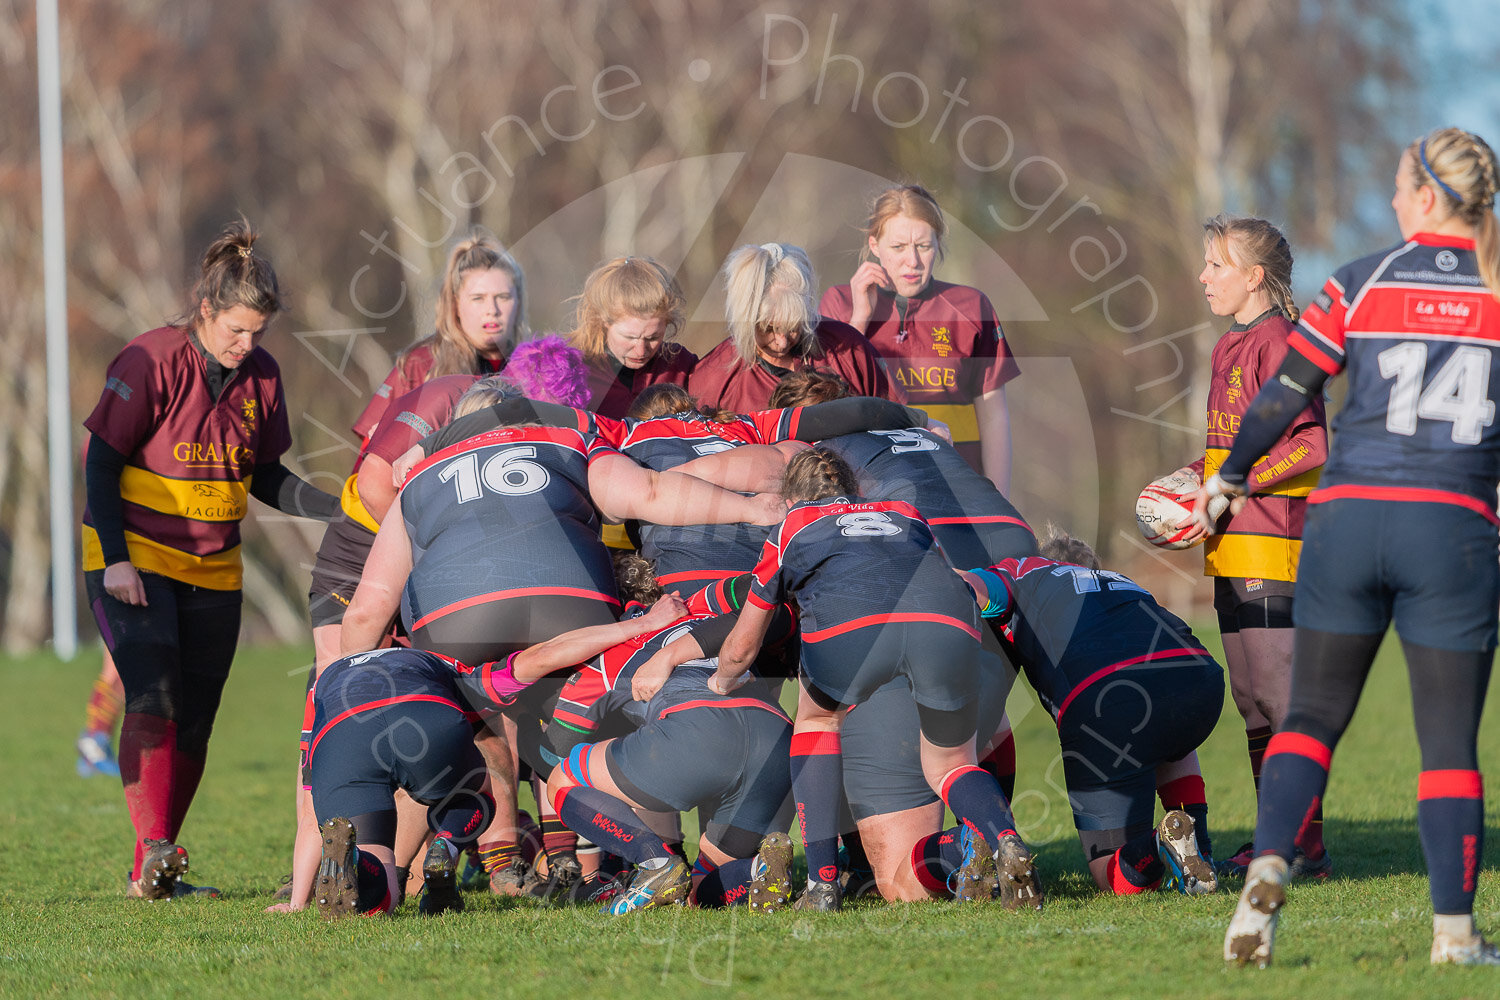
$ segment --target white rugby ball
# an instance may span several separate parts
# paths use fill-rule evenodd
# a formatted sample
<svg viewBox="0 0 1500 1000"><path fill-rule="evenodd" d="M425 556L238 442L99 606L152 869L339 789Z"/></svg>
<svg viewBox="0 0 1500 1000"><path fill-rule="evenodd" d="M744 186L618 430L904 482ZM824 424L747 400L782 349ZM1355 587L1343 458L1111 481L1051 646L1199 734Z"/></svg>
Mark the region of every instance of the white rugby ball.
<svg viewBox="0 0 1500 1000"><path fill-rule="evenodd" d="M1137 501L1135 510L1138 528L1146 540L1157 547L1173 550L1185 549L1200 543L1202 539L1185 542L1184 537L1192 531L1191 523L1183 523L1182 527L1175 527L1180 522L1185 522L1191 513L1190 498L1201 486L1201 481L1192 473L1173 473L1154 480L1143 489ZM1211 521L1216 521L1228 507L1230 501L1225 497L1216 497L1209 502L1208 511Z"/></svg>

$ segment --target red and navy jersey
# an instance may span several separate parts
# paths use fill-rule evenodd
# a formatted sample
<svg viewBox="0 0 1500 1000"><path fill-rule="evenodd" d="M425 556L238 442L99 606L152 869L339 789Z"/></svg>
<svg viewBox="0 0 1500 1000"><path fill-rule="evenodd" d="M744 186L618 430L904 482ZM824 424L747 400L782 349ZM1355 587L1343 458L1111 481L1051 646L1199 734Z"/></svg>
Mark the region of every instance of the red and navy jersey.
<svg viewBox="0 0 1500 1000"><path fill-rule="evenodd" d="M593 460L617 453L604 442L570 429L529 426L493 430L440 450L417 467L398 497L412 547L414 565L403 595L403 619L409 633L451 612L488 602L536 596L580 597L618 603L610 557L599 537L600 517L588 493L588 469Z"/></svg>
<svg viewBox="0 0 1500 1000"><path fill-rule="evenodd" d="M307 753L310 759L323 735L340 723L357 725L359 714L400 703L425 702L449 705L476 722L480 719L459 693L456 676L469 670L463 664L437 653L401 647L372 651L343 658L330 665L317 680L312 695L311 741ZM372 740L380 734L371 732Z"/></svg>
<svg viewBox="0 0 1500 1000"><path fill-rule="evenodd" d="M990 594L991 605L1004 605L992 624L1015 664L1022 669L1046 709L1058 720L1083 689L1119 670L1139 664L1201 660L1205 668L1218 669L1188 625L1158 604L1149 592L1124 575L1036 557L1005 560L987 569L1003 584L1005 594Z"/></svg>
<svg viewBox="0 0 1500 1000"><path fill-rule="evenodd" d="M587 740L606 716L617 711L637 727L679 711L700 707L752 707L785 716L762 682L755 680L724 696L709 690L706 683L717 667L715 658L691 661L676 668L649 704L632 700L631 683L635 672L657 652L688 633L714 627L716 615L698 614L685 617L653 633L648 633L610 648L574 673L565 684L556 704L551 725L560 729L548 739L556 750ZM715 653L723 634L712 645Z"/></svg>
<svg viewBox="0 0 1500 1000"><path fill-rule="evenodd" d="M767 610L794 596L801 610L802 641L812 644L859 628L888 622L925 621L953 625L977 637L975 606L967 588L952 571L921 514L908 503L887 500L871 501L838 497L797 504L766 541L747 602Z"/></svg>
<svg viewBox="0 0 1500 1000"><path fill-rule="evenodd" d="M1397 246L1343 266L1330 278L1289 339L1290 347L1332 375L1347 368L1349 381L1345 405L1336 418L1334 444L1313 503L1344 497L1455 503L1482 513L1493 521L1497 484L1500 480L1500 421L1496 420L1496 400L1500 398L1500 307L1480 276L1472 240L1422 233Z"/></svg>
<svg viewBox="0 0 1500 1000"><path fill-rule="evenodd" d="M951 444L927 429L877 430L837 437L818 442L841 456L859 476L862 494L907 502L917 508L929 525L962 524L1009 524L1031 530L1025 520L990 480L976 472ZM949 552L951 558L967 563L965 555Z"/></svg>
<svg viewBox="0 0 1500 1000"><path fill-rule="evenodd" d="M99 403L83 424L94 435L127 458L120 480L125 537L130 559L137 568L208 589L235 590L241 587L240 522L247 514L249 479L256 465L275 464L292 443L278 366L269 353L256 347L228 377L217 399L212 397L207 380L207 361L186 328L162 327L137 336L111 361ZM84 511L83 556L85 570L104 569L103 551L89 511Z"/></svg>

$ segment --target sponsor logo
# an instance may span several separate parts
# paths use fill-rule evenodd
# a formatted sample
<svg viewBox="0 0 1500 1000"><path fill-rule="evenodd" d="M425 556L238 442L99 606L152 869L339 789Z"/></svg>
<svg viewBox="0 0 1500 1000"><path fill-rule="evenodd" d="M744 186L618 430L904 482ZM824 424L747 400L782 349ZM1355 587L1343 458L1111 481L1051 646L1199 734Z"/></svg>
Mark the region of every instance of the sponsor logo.
<svg viewBox="0 0 1500 1000"><path fill-rule="evenodd" d="M615 822L601 813L596 813L591 822L598 829L616 838L624 843L630 843L633 839L633 834L627 832Z"/></svg>
<svg viewBox="0 0 1500 1000"><path fill-rule="evenodd" d="M1320 311L1325 314L1331 311L1333 301L1331 295L1325 290L1318 293L1313 302L1311 308Z"/></svg>
<svg viewBox="0 0 1500 1000"><path fill-rule="evenodd" d="M1437 268L1445 273L1454 271L1458 265L1458 257L1451 251L1446 249L1439 252L1435 257L1434 263Z"/></svg>
<svg viewBox="0 0 1500 1000"><path fill-rule="evenodd" d="M1245 588L1247 592L1255 592L1262 588L1264 584L1264 580L1259 578L1247 578Z"/></svg>
<svg viewBox="0 0 1500 1000"><path fill-rule="evenodd" d="M1453 331L1472 332L1479 330L1480 310L1475 300L1465 296L1424 293L1410 293L1405 296L1405 319L1408 324Z"/></svg>
<svg viewBox="0 0 1500 1000"><path fill-rule="evenodd" d="M933 348L940 358L946 358L952 353L953 349L950 332L947 327L936 327L932 331Z"/></svg>
<svg viewBox="0 0 1500 1000"><path fill-rule="evenodd" d="M180 441L174 444L172 452L174 459L185 467L201 469L205 468L247 470L254 466L255 449L242 445L229 445L219 442Z"/></svg>
<svg viewBox="0 0 1500 1000"><path fill-rule="evenodd" d="M189 502L182 505L181 512L184 516L201 520L237 520L243 517L245 513L244 507L235 501L234 497L226 490L206 483L194 483L191 490L204 501L196 504Z"/></svg>
<svg viewBox="0 0 1500 1000"><path fill-rule="evenodd" d="M123 401L129 401L133 393L131 387L117 377L111 377L107 379L105 387L106 391L111 391L118 395Z"/></svg>
<svg viewBox="0 0 1500 1000"><path fill-rule="evenodd" d="M948 389L956 388L956 372L951 368L933 365L921 367L907 366L897 366L894 373L898 383L907 389L915 388Z"/></svg>
<svg viewBox="0 0 1500 1000"><path fill-rule="evenodd" d="M837 866L821 866L818 871L818 881L827 883L831 883L837 880L839 874Z"/></svg>

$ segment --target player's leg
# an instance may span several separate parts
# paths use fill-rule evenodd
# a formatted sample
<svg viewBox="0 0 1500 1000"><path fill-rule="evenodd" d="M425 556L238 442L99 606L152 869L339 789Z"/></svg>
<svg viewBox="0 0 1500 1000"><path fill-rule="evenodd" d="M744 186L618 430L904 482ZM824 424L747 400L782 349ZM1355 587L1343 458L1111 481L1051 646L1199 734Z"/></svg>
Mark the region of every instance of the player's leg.
<svg viewBox="0 0 1500 1000"><path fill-rule="evenodd" d="M458 864L465 850L475 845L490 823L496 806L487 788L487 767L473 739L473 726L463 714L449 706L431 703L405 704L403 716L412 736L420 736L419 744L403 747L395 745L400 737L393 738L389 752L396 762L394 770L398 783L416 801L425 806L425 821L432 838L422 864L423 885L419 913L429 916L464 909L457 883Z"/></svg>
<svg viewBox="0 0 1500 1000"><path fill-rule="evenodd" d="M703 828L694 875L694 900L701 906L724 906L747 902L756 911L769 912L785 908L791 901L791 839L785 835L793 814L789 760L792 727L779 712L749 707L730 709L699 709L703 726L698 743L708 753L738 762L728 783L716 794L708 781L695 781L700 796L699 813Z"/></svg>
<svg viewBox="0 0 1500 1000"><path fill-rule="evenodd" d="M840 732L844 711L835 699L824 693L808 677L800 678L798 704L790 745L790 776L798 823L808 867L808 884L797 908L830 911L841 908L842 896L837 855L843 784Z"/></svg>
<svg viewBox="0 0 1500 1000"><path fill-rule="evenodd" d="M111 654L107 647L103 652L100 672L93 684L86 710L85 726L75 742L78 755L76 770L81 777L99 775L119 777L119 768L113 747L114 730L124 709L124 689Z"/></svg>

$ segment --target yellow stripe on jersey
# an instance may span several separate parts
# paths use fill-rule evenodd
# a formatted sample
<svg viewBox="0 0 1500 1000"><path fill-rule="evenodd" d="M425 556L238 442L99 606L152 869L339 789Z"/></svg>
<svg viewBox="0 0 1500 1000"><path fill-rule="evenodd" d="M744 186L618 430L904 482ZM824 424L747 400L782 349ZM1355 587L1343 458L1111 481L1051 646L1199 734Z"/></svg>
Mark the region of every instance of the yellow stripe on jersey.
<svg viewBox="0 0 1500 1000"><path fill-rule="evenodd" d="M631 551L635 548L630 540L623 524L604 524L601 531L601 539L608 548Z"/></svg>
<svg viewBox="0 0 1500 1000"><path fill-rule="evenodd" d="M225 551L204 556L195 556L151 540L127 530L125 536L130 560L137 570L156 573L184 583L215 590L236 590L242 587L242 568L239 544ZM103 570L105 566L97 531L85 524L82 529L82 552L85 571Z"/></svg>
<svg viewBox="0 0 1500 1000"><path fill-rule="evenodd" d="M947 424L951 431L953 443L980 441L980 433L977 415L973 406L968 404L931 404L912 402L912 406L925 412L932 418Z"/></svg>
<svg viewBox="0 0 1500 1000"><path fill-rule="evenodd" d="M348 476L341 493L340 501L343 512L352 520L373 532L378 532L379 524L363 504L357 488L357 474Z"/></svg>
<svg viewBox="0 0 1500 1000"><path fill-rule="evenodd" d="M1322 465L1315 466L1267 490L1260 489L1255 486L1257 477L1266 473L1268 469L1263 460L1252 468L1248 480L1253 492L1257 495L1291 497L1307 497L1317 486L1321 475ZM1209 448L1205 452L1204 480L1216 474L1229 453L1229 449Z"/></svg>
<svg viewBox="0 0 1500 1000"><path fill-rule="evenodd" d="M1259 578L1295 582L1302 540L1269 536L1240 534L1211 535L1205 542L1205 575L1212 576L1247 578Z"/></svg>
<svg viewBox="0 0 1500 1000"><path fill-rule="evenodd" d="M121 474L120 489L122 499L164 514L207 522L238 522L247 514L248 493L247 481L197 480L167 478L137 467L127 465Z"/></svg>

